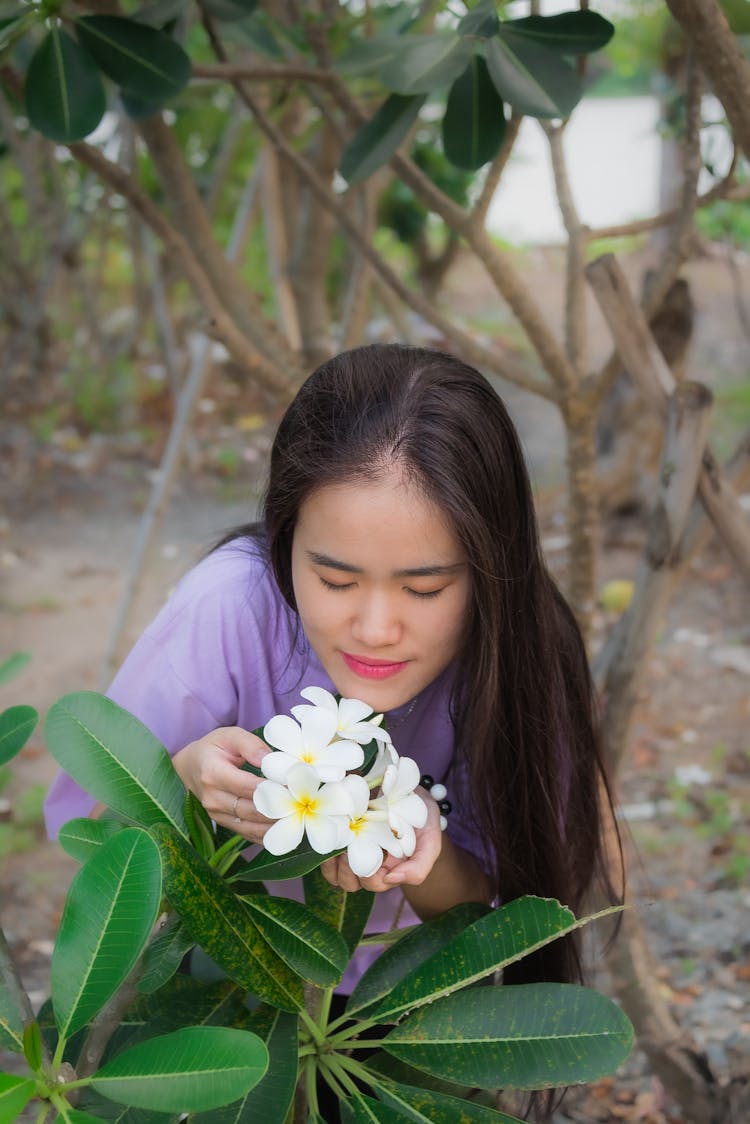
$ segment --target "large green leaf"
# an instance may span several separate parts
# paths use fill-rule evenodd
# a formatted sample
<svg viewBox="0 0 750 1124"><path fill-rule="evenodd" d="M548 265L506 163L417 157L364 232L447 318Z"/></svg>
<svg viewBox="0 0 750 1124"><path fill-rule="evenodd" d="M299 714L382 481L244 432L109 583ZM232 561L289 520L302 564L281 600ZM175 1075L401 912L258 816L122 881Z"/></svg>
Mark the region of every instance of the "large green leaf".
<svg viewBox="0 0 750 1124"><path fill-rule="evenodd" d="M353 893L347 893L331 885L318 869L307 874L304 879L305 901L309 908L319 917L340 932L347 946L349 955L353 954L361 938L374 903L375 896L372 892L362 889Z"/></svg>
<svg viewBox="0 0 750 1124"><path fill-rule="evenodd" d="M4 710L0 715L0 765L7 763L23 748L38 722L38 712L31 706L19 705Z"/></svg>
<svg viewBox="0 0 750 1124"><path fill-rule="evenodd" d="M82 818L73 819L65 823L60 830L58 837L58 841L65 852L78 861L85 862L108 839L124 829L121 824L113 820Z"/></svg>
<svg viewBox="0 0 750 1124"><path fill-rule="evenodd" d="M230 977L246 989L283 1010L298 1011L303 1003L303 982L267 943L243 903L216 872L171 828L159 825L151 829L163 857L165 891L170 902L181 918L187 932Z"/></svg>
<svg viewBox="0 0 750 1124"><path fill-rule="evenodd" d="M399 1111L391 1106L375 1100L359 1092L352 1094L351 1098L341 1103L343 1124L393 1124L411 1124L414 1118Z"/></svg>
<svg viewBox="0 0 750 1124"><path fill-rule="evenodd" d="M29 63L25 85L25 98L27 114L32 125L47 138L58 142L69 143L82 139L95 129L103 117L106 107L106 96L99 72L89 53L59 26L54 25L36 49Z"/></svg>
<svg viewBox="0 0 750 1124"><path fill-rule="evenodd" d="M167 34L155 28L119 16L96 15L82 17L75 21L76 34L103 72L124 91L155 105L162 104L180 92L189 81L191 70L190 56Z"/></svg>
<svg viewBox="0 0 750 1124"><path fill-rule="evenodd" d="M542 1089L590 1082L613 1072L627 1057L633 1044L633 1028L623 1011L604 995L575 985L544 983L512 986L469 988L415 1011L393 1029L382 1044L385 1049L414 1066L441 1077L488 1089L507 1086L522 1089Z"/></svg>
<svg viewBox="0 0 750 1124"><path fill-rule="evenodd" d="M443 150L448 160L457 167L469 170L476 170L495 157L502 143L506 128L503 102L490 77L484 59L477 55L470 62L465 70L456 80L450 90L442 125Z"/></svg>
<svg viewBox="0 0 750 1124"><path fill-rule="evenodd" d="M490 912L487 907L478 903L466 903L457 906L439 916L419 925L382 953L365 972L356 985L347 1004L346 1013L351 1014L361 1011L389 995L397 985L414 970L421 971L421 966L471 924Z"/></svg>
<svg viewBox="0 0 750 1124"><path fill-rule="evenodd" d="M264 1005L252 1013L245 1012L244 1028L255 1032L266 1045L269 1055L268 1070L260 1082L242 1098L222 1109L215 1109L209 1114L200 1114L189 1117L191 1124L255 1124L258 1120L266 1124L284 1124L294 1095L298 1070L298 1022L295 1016Z"/></svg>
<svg viewBox="0 0 750 1124"><path fill-rule="evenodd" d="M18 1118L26 1106L36 1093L36 1086L34 1081L27 1078L0 1073L0 1124L10 1124Z"/></svg>
<svg viewBox="0 0 750 1124"><path fill-rule="evenodd" d="M62 767L82 788L132 822L146 827L161 822L170 823L183 834L187 833L183 811L185 789L165 749L138 719L106 697L95 692L81 691L64 696L51 707L45 723L45 739L52 755Z"/></svg>
<svg viewBox="0 0 750 1124"><path fill-rule="evenodd" d="M590 10L564 12L549 16L533 15L504 22L502 26L503 34L509 29L542 46L563 55L575 56L597 51L607 44L614 34L614 26L602 16Z"/></svg>
<svg viewBox="0 0 750 1124"><path fill-rule="evenodd" d="M67 1038L88 1022L101 1008L129 974L144 946L156 920L161 897L161 862L158 849L147 833L138 829L125 829L102 845L73 879L66 900L51 963L52 1002L60 1035Z"/></svg>
<svg viewBox="0 0 750 1124"><path fill-rule="evenodd" d="M159 1111L193 1112L204 1111L228 1104L242 1096L261 1079L268 1066L268 1051L258 1036L246 1031L225 1027L189 1027L138 1044L122 1052L105 1065L93 1076L91 1084L96 1091L120 1103Z"/></svg>
<svg viewBox="0 0 750 1124"><path fill-rule="evenodd" d="M385 88L402 95L428 94L450 85L464 69L477 47L469 38L452 34L431 34L405 37L400 51L380 69L380 78Z"/></svg>
<svg viewBox="0 0 750 1124"><path fill-rule="evenodd" d="M406 1112L411 1120L428 1124L523 1124L518 1119L488 1106L452 1096L427 1088L407 1085L381 1079L378 1083L377 1090L378 1096L388 1105Z"/></svg>
<svg viewBox="0 0 750 1124"><path fill-rule="evenodd" d="M503 24L497 36L487 42L486 54L489 73L500 96L518 113L539 117L563 118L568 116L582 95L582 85L571 65L560 55L532 41L520 33L511 31Z"/></svg>
<svg viewBox="0 0 750 1124"><path fill-rule="evenodd" d="M363 181L391 158L418 117L427 95L409 96L391 94L371 118L355 135L344 149L339 169L342 176L352 185Z"/></svg>
<svg viewBox="0 0 750 1124"><path fill-rule="evenodd" d="M495 0L480 0L460 21L457 28L459 34L483 37L488 37L495 34L499 26Z"/></svg>
<svg viewBox="0 0 750 1124"><path fill-rule="evenodd" d="M335 58L336 70L348 76L355 77L370 74L379 73L383 67L400 57L405 49L403 36L393 33L387 33L348 44L346 50Z"/></svg>
<svg viewBox="0 0 750 1124"><path fill-rule="evenodd" d="M257 895L245 900L245 905L263 937L287 964L305 980L323 987L334 986L339 983L349 960L349 948L338 931L300 903L289 899L267 895Z"/></svg>

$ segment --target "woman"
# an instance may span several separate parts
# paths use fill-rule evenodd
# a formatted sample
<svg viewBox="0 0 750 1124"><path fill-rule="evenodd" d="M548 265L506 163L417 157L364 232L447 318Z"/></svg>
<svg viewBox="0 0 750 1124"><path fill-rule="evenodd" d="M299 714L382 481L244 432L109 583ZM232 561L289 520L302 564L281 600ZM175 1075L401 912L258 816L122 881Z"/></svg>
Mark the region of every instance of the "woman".
<svg viewBox="0 0 750 1124"><path fill-rule="evenodd" d="M175 768L215 821L259 844L270 824L252 803L259 780L239 766L258 763L267 749L250 731L300 702L299 689L312 685L366 701L385 721L399 753L415 758L423 773L448 786L452 808L445 833L440 830L440 810L425 788L420 790L430 812L411 858L389 858L371 878L355 877L343 855L323 863L325 877L350 892L364 886L378 893L370 931L431 916L463 900L506 901L527 893L555 897L576 911L598 875L611 897L601 834L601 792L607 792L597 742L591 684L581 635L542 558L528 477L516 433L499 397L480 373L444 353L396 345L374 345L349 351L323 364L302 387L280 424L273 448L262 522L233 531L188 574L129 656L107 693L140 718L174 755ZM565 938L511 968L506 979L578 980L581 970L575 939ZM57 779L46 804L50 830L94 804L65 776ZM341 989L349 990L366 961L351 965Z"/></svg>

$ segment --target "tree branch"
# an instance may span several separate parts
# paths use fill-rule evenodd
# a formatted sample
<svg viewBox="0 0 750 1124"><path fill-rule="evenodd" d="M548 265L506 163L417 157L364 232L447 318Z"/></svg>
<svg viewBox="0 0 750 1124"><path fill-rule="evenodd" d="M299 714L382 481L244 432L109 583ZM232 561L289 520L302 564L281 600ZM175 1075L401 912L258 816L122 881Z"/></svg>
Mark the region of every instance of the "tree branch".
<svg viewBox="0 0 750 1124"><path fill-rule="evenodd" d="M580 379L584 377L587 368L586 335L585 279L584 275L586 239L572 192L563 145L564 126L543 123L542 127L548 140L556 194L561 215L568 238L566 253L565 312L565 334L567 354Z"/></svg>

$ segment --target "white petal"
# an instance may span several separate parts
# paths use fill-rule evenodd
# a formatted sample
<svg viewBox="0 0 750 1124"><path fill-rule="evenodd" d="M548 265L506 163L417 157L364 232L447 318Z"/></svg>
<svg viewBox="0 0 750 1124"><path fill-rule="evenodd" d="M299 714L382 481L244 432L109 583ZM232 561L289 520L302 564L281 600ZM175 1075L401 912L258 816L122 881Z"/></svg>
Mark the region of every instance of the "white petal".
<svg viewBox="0 0 750 1124"><path fill-rule="evenodd" d="M300 692L301 696L311 702L315 706L331 711L338 715L338 706L334 697L331 693L322 688L314 686L304 688Z"/></svg>
<svg viewBox="0 0 750 1124"><path fill-rule="evenodd" d="M360 877L370 877L379 869L383 861L383 852L380 846L372 839L363 834L354 839L347 847L347 857L353 873Z"/></svg>
<svg viewBox="0 0 750 1124"><path fill-rule="evenodd" d="M269 753L264 756L261 762L261 770L265 776L269 779L280 783L284 783L289 770L293 766L298 763L296 758L282 751L277 750Z"/></svg>
<svg viewBox="0 0 750 1124"><path fill-rule="evenodd" d="M300 757L303 750L302 732L298 724L289 715L276 715L269 720L264 727L263 734L264 740L270 745L291 754L296 757Z"/></svg>
<svg viewBox="0 0 750 1124"><path fill-rule="evenodd" d="M292 851L298 846L302 839L304 828L302 818L297 816L287 816L273 824L267 831L263 840L264 848L274 855L286 854Z"/></svg>
<svg viewBox="0 0 750 1124"><path fill-rule="evenodd" d="M383 782L383 791L392 800L397 800L413 791L419 785L420 773L419 767L413 759L406 757L400 757L396 766L389 766L386 770Z"/></svg>
<svg viewBox="0 0 750 1124"><path fill-rule="evenodd" d="M296 805L286 787L271 780L260 782L254 793L253 802L258 812L270 819L278 819L290 815Z"/></svg>
<svg viewBox="0 0 750 1124"><path fill-rule="evenodd" d="M339 730L344 730L348 731L350 727L370 717L373 713L372 707L358 699L348 698L342 698L338 706L339 717L338 726Z"/></svg>
<svg viewBox="0 0 750 1124"><path fill-rule="evenodd" d="M337 724L336 715L329 711L315 707L309 707L302 716L301 721L302 735L306 749L318 750L328 746L336 734Z"/></svg>
<svg viewBox="0 0 750 1124"><path fill-rule="evenodd" d="M353 812L353 802L348 788L343 782L325 783L317 794L317 802L318 814L326 816L350 816Z"/></svg>
<svg viewBox="0 0 750 1124"><path fill-rule="evenodd" d="M417 793L412 793L395 802L389 802L389 812L415 827L424 827L427 821L428 811L424 801Z"/></svg>
<svg viewBox="0 0 750 1124"><path fill-rule="evenodd" d="M391 825L396 832L398 840L401 846L404 856L408 857L412 855L416 847L416 836L413 827L409 824L402 820L396 823L392 820Z"/></svg>
<svg viewBox="0 0 750 1124"><path fill-rule="evenodd" d="M336 849L339 844L341 824L337 818L321 815L305 816L305 829L311 846L318 854L327 854Z"/></svg>
<svg viewBox="0 0 750 1124"><path fill-rule="evenodd" d="M337 741L321 750L315 764L337 764L344 772L358 768L363 763L364 753L361 746L354 742L346 741Z"/></svg>
<svg viewBox="0 0 750 1124"><path fill-rule="evenodd" d="M360 833L377 842L381 848L387 851L394 856L399 858L403 856L403 848L400 840L395 837L387 820L370 818L372 813L368 813L364 827Z"/></svg>
<svg viewBox="0 0 750 1124"><path fill-rule="evenodd" d="M363 745L368 744L371 740L376 740L381 743L390 744L391 740L390 735L384 730L372 723L366 722L362 722L347 726L343 732L345 733L347 738L358 742Z"/></svg>
<svg viewBox="0 0 750 1124"><path fill-rule="evenodd" d="M340 782L345 778L346 772L342 767L334 762L330 763L317 761L314 767L322 783Z"/></svg>
<svg viewBox="0 0 750 1124"><path fill-rule="evenodd" d="M314 799L320 787L320 781L315 769L309 765L301 762L292 766L286 776L286 785L293 797L297 800Z"/></svg>
<svg viewBox="0 0 750 1124"><path fill-rule="evenodd" d="M364 778L356 774L351 774L341 782L349 794L352 804L352 815L356 818L365 814L370 798L370 788Z"/></svg>

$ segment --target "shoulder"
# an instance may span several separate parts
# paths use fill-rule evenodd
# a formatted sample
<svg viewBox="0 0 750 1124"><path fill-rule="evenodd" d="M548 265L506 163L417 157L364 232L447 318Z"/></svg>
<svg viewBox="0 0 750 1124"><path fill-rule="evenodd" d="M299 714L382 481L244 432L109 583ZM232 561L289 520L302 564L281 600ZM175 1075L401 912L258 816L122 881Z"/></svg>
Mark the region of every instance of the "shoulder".
<svg viewBox="0 0 750 1124"><path fill-rule="evenodd" d="M186 573L173 590L164 608L165 622L185 613L196 612L206 614L214 610L219 616L225 613L263 617L271 613L274 617L287 608L277 585L262 542L247 538L241 538L225 544L208 554Z"/></svg>

